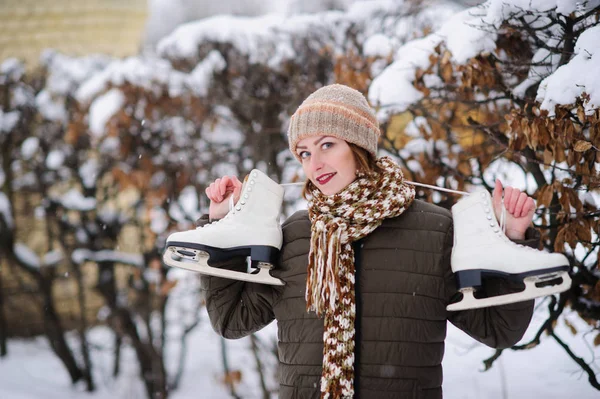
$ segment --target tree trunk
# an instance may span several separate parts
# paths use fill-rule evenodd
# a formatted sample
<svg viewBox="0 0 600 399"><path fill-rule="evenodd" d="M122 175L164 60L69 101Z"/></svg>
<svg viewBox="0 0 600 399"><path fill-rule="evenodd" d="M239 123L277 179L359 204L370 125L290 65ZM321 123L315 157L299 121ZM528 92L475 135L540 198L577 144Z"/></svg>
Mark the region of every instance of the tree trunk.
<svg viewBox="0 0 600 399"><path fill-rule="evenodd" d="M89 347L86 334L87 329L86 308L86 304L85 289L81 272L77 264L73 268L74 275L75 273L78 289L78 302L80 314L80 322L78 328L78 334L80 339L80 343L84 364L84 376L86 383L86 390L92 393L95 389L92 373L92 365L89 351Z"/></svg>
<svg viewBox="0 0 600 399"><path fill-rule="evenodd" d="M46 334L53 350L63 363L67 369L73 384L77 382L83 378L84 374L78 366L71 350L66 341L61 323L53 303L51 293L52 283L40 276L38 276L39 287L43 296L43 300L44 306L43 311Z"/></svg>
<svg viewBox="0 0 600 399"><path fill-rule="evenodd" d="M260 383L263 394L263 399L270 399L270 394L268 390L266 385L264 372L261 360L260 360L258 344L257 343L258 339L256 337L254 333L250 337L252 349L260 379Z"/></svg>
<svg viewBox="0 0 600 399"><path fill-rule="evenodd" d="M126 335L130 338L138 359L140 366L141 377L145 384L149 399L164 399L168 398L166 375L164 367L163 360L160 355L155 349L151 342L143 342L138 333L137 328L129 311L124 308L116 309L116 320L118 324L118 331Z"/></svg>

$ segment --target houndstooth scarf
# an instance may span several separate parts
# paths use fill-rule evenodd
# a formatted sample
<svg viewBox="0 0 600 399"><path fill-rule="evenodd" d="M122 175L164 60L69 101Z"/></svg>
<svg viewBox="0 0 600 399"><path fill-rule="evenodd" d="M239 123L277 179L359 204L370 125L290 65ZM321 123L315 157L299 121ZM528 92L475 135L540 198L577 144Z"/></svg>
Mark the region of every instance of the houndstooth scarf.
<svg viewBox="0 0 600 399"><path fill-rule="evenodd" d="M414 188L405 183L400 167L387 157L377 159L377 164L382 168L383 172L372 175L357 172L357 179L340 192L330 196L323 195L312 183L308 183L309 200L308 209L312 227L306 290L307 311L315 311L318 316L324 315L324 334L323 365L321 383L321 398L352 398L354 394L354 360L356 307L355 302L355 276L353 242L366 236L376 229L384 219L398 216L408 208L415 196Z"/></svg>

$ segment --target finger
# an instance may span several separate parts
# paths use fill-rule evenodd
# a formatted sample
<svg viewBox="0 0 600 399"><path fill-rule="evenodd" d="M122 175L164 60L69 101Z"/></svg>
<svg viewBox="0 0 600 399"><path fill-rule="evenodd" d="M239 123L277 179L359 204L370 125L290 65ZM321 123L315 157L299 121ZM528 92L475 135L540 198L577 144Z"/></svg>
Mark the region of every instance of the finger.
<svg viewBox="0 0 600 399"><path fill-rule="evenodd" d="M232 182L236 188L242 189L243 183L239 180L237 176L232 176Z"/></svg>
<svg viewBox="0 0 600 399"><path fill-rule="evenodd" d="M524 208L525 215L530 215L532 218L535 211L536 206L534 198L528 197L528 199Z"/></svg>
<svg viewBox="0 0 600 399"><path fill-rule="evenodd" d="M521 217L525 215L527 213L525 212L524 211L524 206L526 203L528 198L529 198L527 194L525 193L520 193L520 195L518 196L514 211L513 216L517 217Z"/></svg>
<svg viewBox="0 0 600 399"><path fill-rule="evenodd" d="M220 197L222 197L224 194L225 190L223 186L224 180L224 178L218 178L215 180L215 184L216 194Z"/></svg>
<svg viewBox="0 0 600 399"><path fill-rule="evenodd" d="M208 198L211 202L215 202L216 199L211 189L211 186L210 186L205 189L205 192Z"/></svg>
<svg viewBox="0 0 600 399"><path fill-rule="evenodd" d="M225 191L231 191L233 187L233 185L232 178L229 176L224 176L222 179L222 186L224 187Z"/></svg>
<svg viewBox="0 0 600 399"><path fill-rule="evenodd" d="M507 210L510 214L514 214L515 207L519 196L520 194L520 190L511 187L507 187L505 190L505 206Z"/></svg>
<svg viewBox="0 0 600 399"><path fill-rule="evenodd" d="M216 182L211 183L210 188L213 198L215 202L220 203L223 199L222 195L220 194L219 187L220 179L218 179L214 181Z"/></svg>

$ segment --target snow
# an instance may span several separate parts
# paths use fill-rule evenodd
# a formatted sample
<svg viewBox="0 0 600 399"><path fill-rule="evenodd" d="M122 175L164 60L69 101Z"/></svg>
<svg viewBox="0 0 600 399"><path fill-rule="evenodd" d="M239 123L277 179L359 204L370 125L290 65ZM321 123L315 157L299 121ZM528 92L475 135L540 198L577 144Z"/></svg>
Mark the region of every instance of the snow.
<svg viewBox="0 0 600 399"><path fill-rule="evenodd" d="M112 262L139 267L141 268L144 263L143 255L136 253L129 253L112 250L105 250L93 251L79 248L72 252L72 260L77 264L81 264L87 261L98 262Z"/></svg>
<svg viewBox="0 0 600 399"><path fill-rule="evenodd" d="M8 58L3 61L0 65L0 75L6 75L10 81L19 81L26 71L22 62L15 58ZM6 79L4 76L0 76L0 84L4 84Z"/></svg>
<svg viewBox="0 0 600 399"><path fill-rule="evenodd" d="M0 191L0 215L2 218L8 229L12 229L14 227L14 223L12 215L12 209L11 204L8 198L4 192Z"/></svg>
<svg viewBox="0 0 600 399"><path fill-rule="evenodd" d="M92 55L81 57L72 57L49 49L44 51L40 57L41 64L47 68L49 72L46 84L46 88L53 94L61 97L71 93L77 87L83 82L103 69L110 61L109 57L101 55Z"/></svg>
<svg viewBox="0 0 600 399"><path fill-rule="evenodd" d="M199 211L199 206L198 195L194 186L186 186L180 194L178 201L180 203L182 210L194 220L198 219L201 215Z"/></svg>
<svg viewBox="0 0 600 399"><path fill-rule="evenodd" d="M116 114L123 106L125 102L125 97L121 90L114 88L102 95L97 97L90 106L89 113L89 125L90 131L96 140L100 139L104 134L106 125L110 118Z"/></svg>
<svg viewBox="0 0 600 399"><path fill-rule="evenodd" d="M28 160L32 158L35 153L39 148L39 138L35 137L28 137L28 138L24 140L21 146L21 155L23 159L24 160Z"/></svg>
<svg viewBox="0 0 600 399"><path fill-rule="evenodd" d="M64 257L61 251L57 250L50 251L43 255L42 260L38 256L33 250L23 243L17 242L13 247L15 255L20 262L32 269L40 269L40 267L51 267L56 266L64 260Z"/></svg>
<svg viewBox="0 0 600 399"><path fill-rule="evenodd" d="M55 149L57 150L51 150L48 154L46 160L46 167L51 170L56 170L60 168L63 164L65 159L65 153L61 150Z"/></svg>
<svg viewBox="0 0 600 399"><path fill-rule="evenodd" d="M570 0L492 0L488 2L489 4L489 16L490 20L501 21L511 14L525 10L532 12L547 12L553 10L560 14L567 16L576 11L590 10L600 5L600 0L588 0L584 1Z"/></svg>
<svg viewBox="0 0 600 399"><path fill-rule="evenodd" d="M495 30L510 14L526 11L533 13L554 10L559 13L567 15L574 11L581 13L600 5L600 0L581 2L566 0L490 0L481 6L473 7L453 15L440 29L424 38L408 42L397 50L393 63L376 76L369 90L368 97L371 103L379 108L378 117L383 120L388 118L392 113L403 112L410 106L423 98L423 94L414 88L413 83L417 69L427 69L430 64L429 56L434 54L435 48L442 43L451 54L452 61L456 64L463 64L473 57L496 49L496 35ZM577 41L574 58L542 81L536 99L542 103L542 109L548 109L552 115L556 104L565 105L573 104L582 93L587 93L591 97L586 106L586 112L590 113L600 105L600 77L596 74L588 73L600 60L600 27L593 27L584 32ZM514 88L514 94L518 97L523 96L528 87L538 82L555 68L560 58L542 49L536 52L533 58L534 63L542 61L549 65L535 65L530 69L528 77ZM542 25L547 21L547 16L531 21L535 26ZM434 87L439 84L439 79L425 83L427 87ZM548 38L548 45L552 45L552 39Z"/></svg>
<svg viewBox="0 0 600 399"><path fill-rule="evenodd" d="M425 6L423 14L411 15L408 11L408 6L402 2L390 0L373 0L353 3L346 12L340 11L329 11L316 14L304 14L287 16L279 14L271 14L255 17L224 15L219 15L182 25L158 43L157 52L163 57L174 60L185 59L195 62L199 46L208 42L219 43L229 43L243 55L248 56L250 63L263 63L274 69L281 67L285 61L296 58L293 41L299 38L317 38L338 54L344 54L348 45L347 29L353 24L360 26L361 35L367 38L387 30L395 37L403 31L413 34L428 25L437 25L441 15L449 14L450 10L456 11L457 5L437 1L438 14L435 19ZM375 37L368 51L379 53L389 49L390 44L395 46L397 39L389 38L387 46L383 37ZM404 39L408 39L405 35L400 35ZM399 17L406 10L405 16Z"/></svg>
<svg viewBox="0 0 600 399"><path fill-rule="evenodd" d="M52 250L54 251L47 252L43 257L43 264L46 266L52 266L57 265L64 260L64 256L62 252L59 250Z"/></svg>
<svg viewBox="0 0 600 399"><path fill-rule="evenodd" d="M235 48L243 54L250 56L250 62L254 63L267 60L271 55L270 48L277 46L275 33L278 28L282 27L286 17L279 15L271 14L259 17L240 17L228 15L220 15L208 18L203 20L182 25L166 38L160 41L157 47L158 53L164 57L171 58L194 58L197 54L199 42L231 42ZM279 58L292 58L295 54L289 50L288 44L282 41L279 50Z"/></svg>
<svg viewBox="0 0 600 399"><path fill-rule="evenodd" d="M493 350L475 342L461 331L449 324L446 355L443 362L444 368L444 395L449 398L474 399L483 398L490 399L513 398L547 398L552 399L573 398L590 399L598 397L598 391L591 386L578 366L552 338L544 334L540 345L532 349L520 351L506 350L489 371L483 372L483 360L493 355ZM559 320L554 332L570 346L573 352L590 364L596 372L600 371L599 366L593 364L595 357L592 341L595 336L591 333L593 329L572 312L567 310ZM539 309L534 314L533 319L521 343L529 342L541 326L547 315L546 309ZM581 332L578 336L573 336L565 322L565 318Z"/></svg>
<svg viewBox="0 0 600 399"><path fill-rule="evenodd" d="M20 112L16 111L4 112L0 108L0 133L13 131L12 130L18 122L20 117Z"/></svg>
<svg viewBox="0 0 600 399"><path fill-rule="evenodd" d="M91 197L83 197L80 191L75 189L71 189L61 197L54 200L60 202L63 207L67 209L83 211L88 211L93 210L96 206L96 199Z"/></svg>
<svg viewBox="0 0 600 399"><path fill-rule="evenodd" d="M79 174L83 183L86 188L91 188L95 186L97 180L100 167L96 158L90 158L84 162L81 166L79 170Z"/></svg>
<svg viewBox="0 0 600 399"><path fill-rule="evenodd" d="M53 97L49 90L45 89L38 93L35 99L35 103L37 110L41 113L43 117L51 121L55 121L59 122L66 123L67 119L66 109L65 111L64 105L61 101L53 99Z"/></svg>
<svg viewBox="0 0 600 399"><path fill-rule="evenodd" d="M235 148L241 148L245 139L244 135L240 130L238 126L234 123L235 119L229 108L222 106L216 106L213 111L218 117L217 124L210 120L208 120L202 125L203 139L207 142L216 145L226 145Z"/></svg>
<svg viewBox="0 0 600 399"><path fill-rule="evenodd" d="M417 69L427 69L430 64L430 57L440 43L444 42L455 63L463 63L482 52L494 50L496 46L495 42L496 34L487 30L482 29L483 23L480 8L474 7L455 14L436 32L421 39L413 40L408 42L397 50L393 63L374 79L369 89L368 97L371 104L380 108L378 115L381 119L387 118L391 113L404 111L411 105L423 98L423 94L413 86Z"/></svg>
<svg viewBox="0 0 600 399"><path fill-rule="evenodd" d="M194 92L199 96L206 96L208 93L208 89L212 80L212 77L215 72L221 72L227 66L226 62L219 52L214 50L207 55L203 61L198 64L190 74L188 81Z"/></svg>
<svg viewBox="0 0 600 399"><path fill-rule="evenodd" d="M220 71L226 66L225 61L219 53L213 51L200 63L189 74L175 70L167 60L149 56L131 57L121 60L114 60L103 70L82 83L75 93L76 100L83 104L89 103L97 96L110 86L119 86L130 84L150 92L163 88L167 88L170 97L177 97L188 89L200 97L206 95L213 73ZM122 99L115 94L111 94L112 101L117 102ZM104 106L110 106L111 102L106 101ZM117 106L113 105L111 109Z"/></svg>
<svg viewBox="0 0 600 399"><path fill-rule="evenodd" d="M566 64L562 66L541 82L536 100L541 102L541 108L548 110L550 114L554 114L555 105L567 105L574 104L576 99L585 93L591 97L585 105L586 113L590 114L600 107L600 75L590 72L596 69L600 61L600 26L595 26L582 33L577 41L575 48L575 56Z"/></svg>
<svg viewBox="0 0 600 399"><path fill-rule="evenodd" d="M483 372L483 360L491 356L495 351L478 343L456 328L449 324L444 362L444 397L450 399L515 399L536 398L559 399L567 398L590 399L598 397L598 391L591 386L577 364L549 337L543 334L541 344L532 349L521 351L506 350L489 371ZM98 391L92 394L84 392L82 384L72 387L64 367L52 352L46 339L40 338L30 340L14 339L8 341L8 356L0 361L0 380L3 398L35 399L42 397L49 399L118 399L146 397L140 380L136 356L127 342L122 349L121 374L115 381L111 376L113 356L114 333L108 328L100 326L89 330L88 335ZM167 345L165 349L167 369L172 376L182 351L178 343L183 329L199 316L198 326L189 334L183 375L179 388L169 394L172 399L189 399L196 398L225 399L231 397L219 379L223 371L221 359L221 340L211 327L205 310L194 312L197 297L193 296L195 280L190 273L176 278L178 282L167 304ZM238 340L226 340L230 370L242 371L242 380L237 390L243 398L260 398L254 361L251 356L249 337ZM566 342L577 355L590 363L594 357L591 329L575 315L567 311L557 324L555 333ZM522 343L526 342L536 333L548 312L541 307L536 313ZM276 340L276 324L272 323L257 334L264 343ZM565 323L565 318L576 326L583 338L573 336ZM77 335L70 333L68 337L71 348L78 348Z"/></svg>
<svg viewBox="0 0 600 399"><path fill-rule="evenodd" d="M551 54L546 48L540 48L534 55L531 61L532 65L526 79L513 89L513 94L519 98L523 98L527 89L533 85L536 84L546 76L550 75L556 68L560 59L560 54ZM550 42L547 44L552 47L553 43ZM540 95L541 87L538 91L538 96Z"/></svg>
<svg viewBox="0 0 600 399"><path fill-rule="evenodd" d="M385 35L381 34L376 34L371 36L367 39L363 45L363 51L365 56L370 57L386 57L392 54L393 49L393 45L391 39Z"/></svg>
<svg viewBox="0 0 600 399"><path fill-rule="evenodd" d="M16 242L13 247L14 253L18 260L29 268L34 269L38 269L42 266L39 258L34 251L30 249L27 245L19 242Z"/></svg>

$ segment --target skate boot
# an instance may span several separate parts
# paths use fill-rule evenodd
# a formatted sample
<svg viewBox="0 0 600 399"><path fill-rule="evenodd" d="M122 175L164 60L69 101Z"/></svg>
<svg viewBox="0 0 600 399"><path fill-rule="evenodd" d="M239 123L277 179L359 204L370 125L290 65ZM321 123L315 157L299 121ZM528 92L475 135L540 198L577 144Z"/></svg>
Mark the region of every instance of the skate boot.
<svg viewBox="0 0 600 399"><path fill-rule="evenodd" d="M250 173L243 185L239 200L223 219L192 230L171 234L167 240L163 260L168 265L198 272L202 274L244 281L275 285L283 285L282 281L271 276L269 272L277 258L282 245L282 232L279 218L283 197L283 188L262 172L256 169ZM252 267L259 269L259 273L246 273L215 267L215 262L223 261L236 256L250 256Z"/></svg>
<svg viewBox="0 0 600 399"><path fill-rule="evenodd" d="M451 208L454 222L454 245L451 257L451 265L456 277L459 291L463 293L463 300L449 305L446 310L452 311L485 307L519 302L566 291L571 286L571 280L568 274L569 266L568 259L561 253L548 253L514 243L504 233L498 224L494 214L491 196L487 191L478 191L461 200ZM473 294L475 289L482 285L482 277L495 276L524 282L526 289L520 292L486 298L475 298ZM555 285L546 285L541 287L535 284L557 280L562 277L562 282Z"/></svg>

